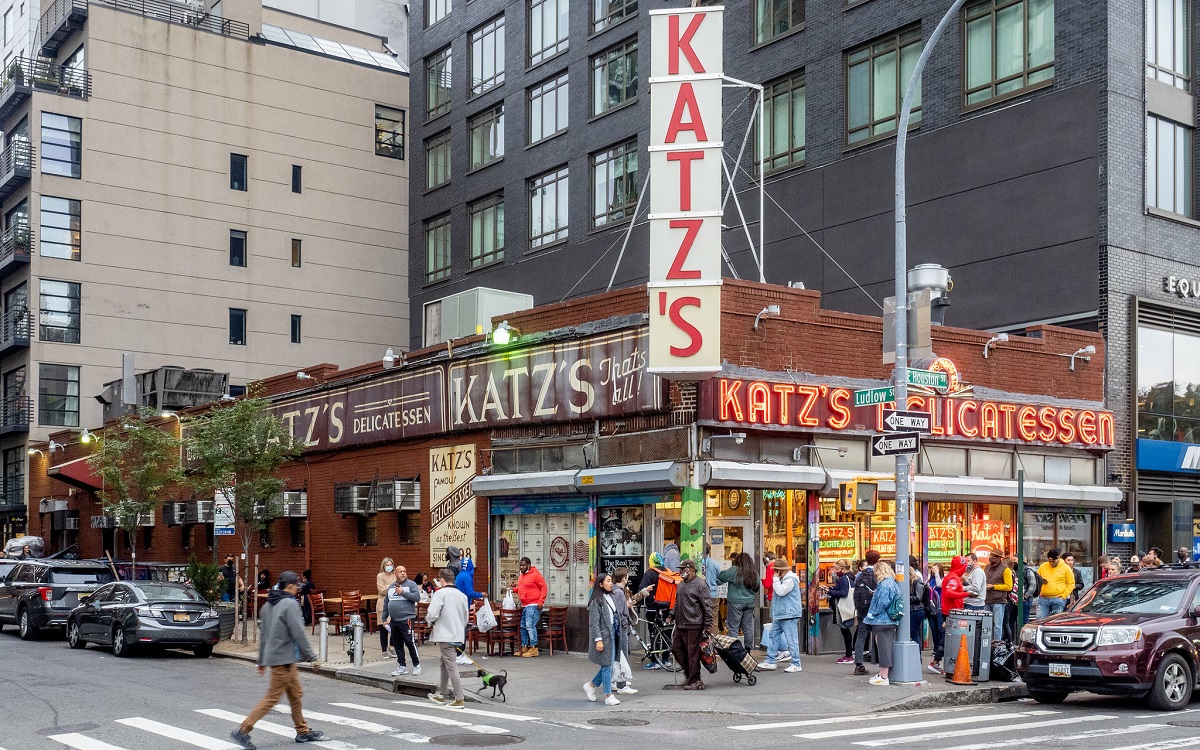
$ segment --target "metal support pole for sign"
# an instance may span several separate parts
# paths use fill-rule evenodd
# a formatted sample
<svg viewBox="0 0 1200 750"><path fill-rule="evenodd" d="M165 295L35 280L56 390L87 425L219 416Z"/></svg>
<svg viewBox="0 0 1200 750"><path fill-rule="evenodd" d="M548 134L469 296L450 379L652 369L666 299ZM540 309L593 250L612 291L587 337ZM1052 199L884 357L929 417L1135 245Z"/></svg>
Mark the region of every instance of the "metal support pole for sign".
<svg viewBox="0 0 1200 750"><path fill-rule="evenodd" d="M329 620L326 616L322 616L319 621L319 626L320 633L319 637L318 658L320 662L324 663L328 661Z"/></svg>
<svg viewBox="0 0 1200 750"><path fill-rule="evenodd" d="M353 615L351 620L354 644L352 658L354 667L362 667L363 663L363 623L361 618L357 615Z"/></svg>
<svg viewBox="0 0 1200 750"><path fill-rule="evenodd" d="M895 297L896 301L895 332L896 351L894 377L896 408L907 409L907 278L905 158L906 154L906 139L914 96L932 49L966 0L955 0L932 33L916 63L904 95L897 131L895 177ZM902 684L914 684L922 681L921 663L919 646L911 638L910 629L911 611L907 577L900 578L900 572L907 568L909 553L909 528L908 513L911 500L909 476L909 455L897 455L895 480L896 516L896 569L902 593L903 612L895 645L894 667L890 671L890 680Z"/></svg>
<svg viewBox="0 0 1200 750"><path fill-rule="evenodd" d="M1024 569L1025 565L1024 542L1024 469L1019 469L1017 475L1017 520L1016 524L1017 542L1016 546L1017 562L1017 580L1016 584L1018 613L1016 629L1018 633L1023 625L1026 611L1026 606L1024 594Z"/></svg>

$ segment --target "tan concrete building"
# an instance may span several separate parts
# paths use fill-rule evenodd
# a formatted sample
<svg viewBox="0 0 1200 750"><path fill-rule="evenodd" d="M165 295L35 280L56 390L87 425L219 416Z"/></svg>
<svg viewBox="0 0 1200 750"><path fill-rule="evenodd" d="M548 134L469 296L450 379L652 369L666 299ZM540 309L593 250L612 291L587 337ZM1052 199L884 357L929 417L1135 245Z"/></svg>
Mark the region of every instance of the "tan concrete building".
<svg viewBox="0 0 1200 750"><path fill-rule="evenodd" d="M258 0L192 0L43 0L33 54L12 56L0 85L0 128L5 133L0 160L0 453L7 487L0 504L0 531L14 531L17 507L23 514L25 443L66 427L99 427L102 406L92 398L121 374L122 352L134 352L138 371L169 365L229 372L233 386L317 361L349 365L381 357L388 345L400 350L408 332L408 176L404 136L409 87L407 70L376 37L268 8ZM12 518L4 524L5 499Z"/></svg>

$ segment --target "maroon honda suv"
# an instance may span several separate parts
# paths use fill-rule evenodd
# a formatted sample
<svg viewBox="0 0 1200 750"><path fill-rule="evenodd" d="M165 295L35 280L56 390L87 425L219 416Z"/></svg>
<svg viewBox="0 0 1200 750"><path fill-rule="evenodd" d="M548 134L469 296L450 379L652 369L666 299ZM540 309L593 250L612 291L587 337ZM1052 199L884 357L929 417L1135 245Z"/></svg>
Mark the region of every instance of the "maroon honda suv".
<svg viewBox="0 0 1200 750"><path fill-rule="evenodd" d="M1104 579L1092 586L1071 610L1022 627L1016 657L1016 667L1034 699L1043 703L1059 703L1072 691L1086 691L1109 695L1129 695L1146 698L1150 706L1158 710L1182 710L1190 701L1200 673L1200 568L1178 568L1132 573Z"/></svg>

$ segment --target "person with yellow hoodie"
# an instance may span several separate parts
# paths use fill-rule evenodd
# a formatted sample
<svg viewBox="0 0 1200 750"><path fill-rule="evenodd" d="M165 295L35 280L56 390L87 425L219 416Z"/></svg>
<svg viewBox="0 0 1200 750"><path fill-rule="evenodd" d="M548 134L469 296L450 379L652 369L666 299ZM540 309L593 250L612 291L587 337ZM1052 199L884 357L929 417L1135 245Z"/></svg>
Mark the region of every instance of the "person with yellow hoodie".
<svg viewBox="0 0 1200 750"><path fill-rule="evenodd" d="M1042 619L1063 612L1067 602L1075 587L1074 573L1071 568L1060 559L1060 549L1052 548L1047 553L1047 561L1038 566L1038 574L1042 580L1039 596L1035 599L1036 619Z"/></svg>
<svg viewBox="0 0 1200 750"><path fill-rule="evenodd" d="M1013 573L998 550L992 550L988 558L988 563L984 570L986 578L985 605L993 613L993 642L1003 640L1006 608L1009 596L1013 589Z"/></svg>

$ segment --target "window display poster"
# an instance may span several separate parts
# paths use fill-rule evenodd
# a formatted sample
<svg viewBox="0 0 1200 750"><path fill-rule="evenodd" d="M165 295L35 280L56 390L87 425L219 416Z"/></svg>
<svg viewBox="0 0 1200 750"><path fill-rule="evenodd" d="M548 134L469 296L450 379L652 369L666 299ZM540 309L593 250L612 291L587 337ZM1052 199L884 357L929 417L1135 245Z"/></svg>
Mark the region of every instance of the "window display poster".
<svg viewBox="0 0 1200 750"><path fill-rule="evenodd" d="M971 550L984 560L988 559L992 553L1002 554L1008 546L1004 520L995 519L973 519L971 523Z"/></svg>
<svg viewBox="0 0 1200 750"><path fill-rule="evenodd" d="M519 561L520 557L517 536L517 530L507 528L500 531L498 539L498 574L502 593L513 588L519 576Z"/></svg>
<svg viewBox="0 0 1200 750"><path fill-rule="evenodd" d="M959 554L959 527L954 524L928 524L928 556L930 561L948 563L953 556Z"/></svg>
<svg viewBox="0 0 1200 750"><path fill-rule="evenodd" d="M853 523L823 523L818 525L819 542L818 546L822 559L839 559L844 558L854 560L860 558L859 549L858 526Z"/></svg>
<svg viewBox="0 0 1200 750"><path fill-rule="evenodd" d="M629 569L630 579L635 583L639 581L644 571L645 550L644 529L644 509L638 505L630 507L608 507L598 509L598 539L600 563L599 571L610 573L618 567L624 566Z"/></svg>

